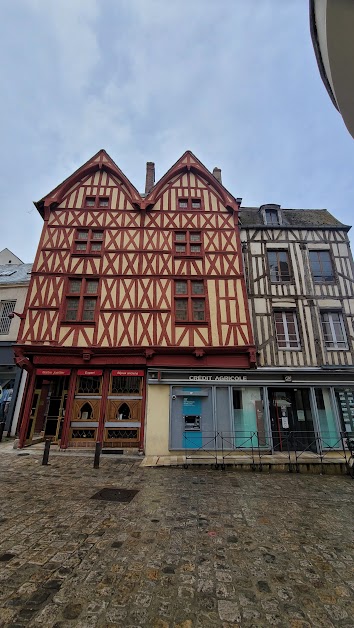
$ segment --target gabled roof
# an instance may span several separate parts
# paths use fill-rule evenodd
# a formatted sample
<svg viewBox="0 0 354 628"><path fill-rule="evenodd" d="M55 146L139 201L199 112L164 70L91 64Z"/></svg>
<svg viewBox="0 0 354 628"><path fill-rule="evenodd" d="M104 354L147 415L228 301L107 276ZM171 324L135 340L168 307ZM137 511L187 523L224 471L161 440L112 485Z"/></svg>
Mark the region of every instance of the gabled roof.
<svg viewBox="0 0 354 628"><path fill-rule="evenodd" d="M188 149L154 186L150 192L145 198L143 202L143 206L147 207L154 204L162 189L172 177L179 174L184 171L191 171L202 176L205 179L218 191L226 208L237 209L239 205L234 196L227 190L195 155Z"/></svg>
<svg viewBox="0 0 354 628"><path fill-rule="evenodd" d="M10 263L11 264L23 264L22 260L11 251L7 248L4 248L0 253L0 265L2 264L6 264Z"/></svg>
<svg viewBox="0 0 354 628"><path fill-rule="evenodd" d="M74 185L82 180L86 176L92 174L98 170L103 169L120 179L127 189L130 194L132 203L137 203L140 207L141 196L138 191L123 173L104 149L101 149L91 158L66 179L39 201L33 203L43 217L44 211L44 207L60 203L65 195Z"/></svg>

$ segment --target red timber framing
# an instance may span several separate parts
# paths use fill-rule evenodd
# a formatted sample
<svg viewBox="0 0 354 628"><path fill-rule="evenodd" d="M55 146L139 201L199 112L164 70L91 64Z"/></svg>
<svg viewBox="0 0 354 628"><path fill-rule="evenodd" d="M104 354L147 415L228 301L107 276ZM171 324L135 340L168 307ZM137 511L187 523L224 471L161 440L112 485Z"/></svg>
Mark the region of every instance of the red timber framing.
<svg viewBox="0 0 354 628"><path fill-rule="evenodd" d="M16 350L19 363L29 363L33 369L22 414L20 445L25 445L31 420L42 379L38 379L38 369L70 369L65 382L59 385L53 374L46 384L57 396L63 416L55 437L63 449L82 440L85 445L111 438L111 445L143 446L145 399L145 376L141 376L140 393L112 394L112 372L116 369L145 371L147 367L196 368L255 368L255 348L253 340L244 279L238 218L239 203L200 161L190 151L186 152L158 182L147 196L140 194L105 151L101 150L66 180L35 204L44 221L42 233L33 268ZM177 280L203 282L206 320L175 321L175 286ZM79 297L95 301L87 304L92 320L84 320L78 313L77 320L68 320L68 300L78 295L69 292L76 279L86 289ZM92 381L92 390L86 394L78 392L79 372L84 369L102 371L100 383ZM177 246L181 233L185 234L186 249Z"/></svg>

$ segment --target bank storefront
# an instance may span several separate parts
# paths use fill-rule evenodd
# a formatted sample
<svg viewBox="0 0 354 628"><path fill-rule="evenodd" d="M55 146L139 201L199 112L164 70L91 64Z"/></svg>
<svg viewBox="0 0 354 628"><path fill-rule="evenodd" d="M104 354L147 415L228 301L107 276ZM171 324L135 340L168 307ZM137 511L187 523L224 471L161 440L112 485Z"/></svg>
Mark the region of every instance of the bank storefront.
<svg viewBox="0 0 354 628"><path fill-rule="evenodd" d="M251 449L255 447L277 452L299 449L316 452L320 449L338 449L342 447L341 432L354 432L354 372L338 371L327 372L321 369L312 369L289 371L269 369L241 372L203 370L202 372L166 369L150 369L148 373L146 435L145 448L147 455L167 455L172 451L205 450L213 448L227 450Z"/></svg>

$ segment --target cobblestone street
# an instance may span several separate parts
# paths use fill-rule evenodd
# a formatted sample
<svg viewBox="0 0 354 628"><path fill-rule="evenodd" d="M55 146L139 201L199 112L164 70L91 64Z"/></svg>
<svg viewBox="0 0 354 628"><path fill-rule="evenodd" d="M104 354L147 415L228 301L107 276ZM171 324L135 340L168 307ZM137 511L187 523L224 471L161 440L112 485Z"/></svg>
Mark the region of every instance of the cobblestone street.
<svg viewBox="0 0 354 628"><path fill-rule="evenodd" d="M354 613L354 483L348 477L224 472L208 468L141 468L138 463L110 457L103 459L99 470L92 469L92 458L69 455L51 456L48 468L41 466L41 456L0 452L0 626L89 627L130 627L183 628L229 626L255 627L276 626L297 628L342 626L352 628ZM105 487L135 489L139 491L129 504L90 499L96 492Z"/></svg>

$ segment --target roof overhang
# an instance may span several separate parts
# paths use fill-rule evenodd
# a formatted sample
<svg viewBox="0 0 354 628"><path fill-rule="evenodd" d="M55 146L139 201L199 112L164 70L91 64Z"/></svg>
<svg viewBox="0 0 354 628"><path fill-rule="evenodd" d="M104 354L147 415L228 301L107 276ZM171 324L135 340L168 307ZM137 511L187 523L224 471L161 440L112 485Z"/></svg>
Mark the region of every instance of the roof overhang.
<svg viewBox="0 0 354 628"><path fill-rule="evenodd" d="M321 77L334 106L338 109L349 132L354 138L354 74L352 68L354 56L354 2L350 0L310 0L310 24L312 40Z"/></svg>

